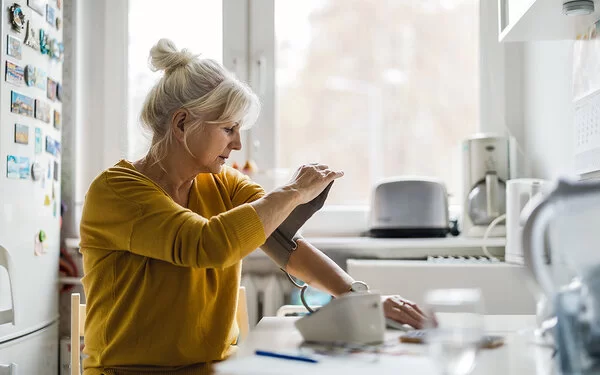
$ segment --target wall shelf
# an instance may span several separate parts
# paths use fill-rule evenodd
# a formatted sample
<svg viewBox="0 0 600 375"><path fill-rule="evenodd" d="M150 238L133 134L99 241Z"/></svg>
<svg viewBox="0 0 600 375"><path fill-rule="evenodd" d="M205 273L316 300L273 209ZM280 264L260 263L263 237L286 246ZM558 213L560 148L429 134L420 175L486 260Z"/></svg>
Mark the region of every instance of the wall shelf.
<svg viewBox="0 0 600 375"><path fill-rule="evenodd" d="M513 42L543 40L573 40L597 20L600 19L600 0L594 0L595 12L587 16L567 16L562 12L563 0L498 0L499 6L499 42Z"/></svg>

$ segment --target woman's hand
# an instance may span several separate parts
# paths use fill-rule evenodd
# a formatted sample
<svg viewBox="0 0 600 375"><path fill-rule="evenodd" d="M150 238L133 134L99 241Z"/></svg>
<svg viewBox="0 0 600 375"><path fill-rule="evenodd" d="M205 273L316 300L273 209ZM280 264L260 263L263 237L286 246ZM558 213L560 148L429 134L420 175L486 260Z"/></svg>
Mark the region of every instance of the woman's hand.
<svg viewBox="0 0 600 375"><path fill-rule="evenodd" d="M407 324L417 329L422 329L427 319L425 315L417 305L413 302L396 295L391 296L382 296L383 304L384 316L404 324Z"/></svg>
<svg viewBox="0 0 600 375"><path fill-rule="evenodd" d="M300 166L294 174L287 186L292 188L298 192L299 204L310 202L324 190L331 181L343 176L343 172L332 170L326 165L315 163Z"/></svg>

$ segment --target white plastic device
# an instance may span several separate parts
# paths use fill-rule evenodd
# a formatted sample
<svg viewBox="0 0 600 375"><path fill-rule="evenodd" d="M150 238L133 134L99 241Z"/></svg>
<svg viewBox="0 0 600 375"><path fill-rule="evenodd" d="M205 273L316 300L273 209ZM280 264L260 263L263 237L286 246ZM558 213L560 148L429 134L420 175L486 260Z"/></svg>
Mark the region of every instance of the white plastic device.
<svg viewBox="0 0 600 375"><path fill-rule="evenodd" d="M310 343L349 344L365 345L382 343L384 339L385 327L385 322L381 297L378 293L349 293L336 298L316 311L299 319L295 323L296 327L300 332L305 342Z"/></svg>

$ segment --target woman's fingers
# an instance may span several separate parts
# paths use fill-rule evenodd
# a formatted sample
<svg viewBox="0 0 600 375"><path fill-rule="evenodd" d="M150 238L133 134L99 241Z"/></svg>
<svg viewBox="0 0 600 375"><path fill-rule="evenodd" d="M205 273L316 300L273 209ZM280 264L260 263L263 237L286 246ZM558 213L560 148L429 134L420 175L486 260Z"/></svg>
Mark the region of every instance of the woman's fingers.
<svg viewBox="0 0 600 375"><path fill-rule="evenodd" d="M426 318L425 316L416 305L410 301L401 298L396 296L386 298L383 304L385 316L401 323L408 324L418 329L423 328Z"/></svg>
<svg viewBox="0 0 600 375"><path fill-rule="evenodd" d="M385 301L384 304L384 314L386 318L390 318L394 320L404 324L408 324L413 327L418 329L422 327L422 326L418 319L415 318L403 309L397 306L392 302Z"/></svg>

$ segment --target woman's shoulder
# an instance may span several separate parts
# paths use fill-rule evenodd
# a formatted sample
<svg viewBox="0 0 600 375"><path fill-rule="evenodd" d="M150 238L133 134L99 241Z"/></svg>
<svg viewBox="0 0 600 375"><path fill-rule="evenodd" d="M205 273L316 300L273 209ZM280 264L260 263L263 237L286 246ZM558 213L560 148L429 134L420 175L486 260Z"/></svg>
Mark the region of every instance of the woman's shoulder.
<svg viewBox="0 0 600 375"><path fill-rule="evenodd" d="M202 174L197 177L202 178L209 178L215 180L219 184L223 185L228 189L233 189L241 183L245 183L252 182L249 176L232 167L225 165L218 174Z"/></svg>
<svg viewBox="0 0 600 375"><path fill-rule="evenodd" d="M90 186L88 194L95 190L110 191L115 194L120 196L125 197L133 191L155 191L158 193L162 193L161 189L147 177L136 170L134 166L129 161L121 160L113 166L106 169L97 176Z"/></svg>

